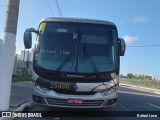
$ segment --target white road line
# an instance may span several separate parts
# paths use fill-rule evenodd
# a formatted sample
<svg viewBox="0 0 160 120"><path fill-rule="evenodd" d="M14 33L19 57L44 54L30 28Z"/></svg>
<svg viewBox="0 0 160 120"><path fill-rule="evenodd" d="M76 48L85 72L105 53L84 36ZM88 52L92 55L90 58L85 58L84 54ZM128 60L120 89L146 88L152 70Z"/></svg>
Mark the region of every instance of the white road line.
<svg viewBox="0 0 160 120"><path fill-rule="evenodd" d="M119 91L119 93L131 94L143 96L142 95L144 96L155 97L160 97L159 95L153 95L140 93L130 92Z"/></svg>
<svg viewBox="0 0 160 120"><path fill-rule="evenodd" d="M127 111L131 111L123 105L122 104L118 104Z"/></svg>
<svg viewBox="0 0 160 120"><path fill-rule="evenodd" d="M141 91L149 92L153 93L154 91L158 91L160 94L160 90L156 89L143 87L137 86L131 86L133 85L128 86L126 85L120 84L120 86L126 88L133 89Z"/></svg>
<svg viewBox="0 0 160 120"><path fill-rule="evenodd" d="M155 92L153 93L160 94L160 92Z"/></svg>
<svg viewBox="0 0 160 120"><path fill-rule="evenodd" d="M160 109L160 107L156 105L150 103L146 103L149 105L156 108Z"/></svg>

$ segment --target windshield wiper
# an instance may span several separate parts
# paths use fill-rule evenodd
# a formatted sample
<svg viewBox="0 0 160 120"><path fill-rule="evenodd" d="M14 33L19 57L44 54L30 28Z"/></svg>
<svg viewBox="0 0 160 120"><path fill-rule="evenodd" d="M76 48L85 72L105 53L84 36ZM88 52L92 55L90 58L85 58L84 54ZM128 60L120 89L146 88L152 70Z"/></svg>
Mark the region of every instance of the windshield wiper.
<svg viewBox="0 0 160 120"><path fill-rule="evenodd" d="M84 41L83 50L84 54L83 57L86 53L86 55L90 62L91 66L95 73L97 77L100 77L100 74L96 65L94 61L90 55L88 53L85 46L85 39L84 37Z"/></svg>
<svg viewBox="0 0 160 120"><path fill-rule="evenodd" d="M74 54L73 52L70 52L68 56L60 63L56 69L53 74L55 74L56 75L64 66L72 57ZM66 43L66 41L62 33L61 32L61 36L64 41L65 45L67 49L68 52L69 47L68 49L68 44L67 46L68 40Z"/></svg>
<svg viewBox="0 0 160 120"><path fill-rule="evenodd" d="M73 56L73 52L69 52L71 53L64 59L65 60L61 62L58 66L54 72L55 76L56 74L57 73L64 67L64 66Z"/></svg>
<svg viewBox="0 0 160 120"><path fill-rule="evenodd" d="M92 68L94 71L97 77L100 77L100 74L96 65L91 56L90 57L86 51L85 51L88 58L91 64Z"/></svg>

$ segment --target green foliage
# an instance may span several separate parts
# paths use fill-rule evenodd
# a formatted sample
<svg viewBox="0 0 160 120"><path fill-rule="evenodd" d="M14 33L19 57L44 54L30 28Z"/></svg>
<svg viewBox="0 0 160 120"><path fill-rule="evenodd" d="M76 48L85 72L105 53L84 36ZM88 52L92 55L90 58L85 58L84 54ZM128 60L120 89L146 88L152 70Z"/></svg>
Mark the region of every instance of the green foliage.
<svg viewBox="0 0 160 120"><path fill-rule="evenodd" d="M143 79L144 77L144 75L138 75L137 79L138 78L139 79Z"/></svg>
<svg viewBox="0 0 160 120"><path fill-rule="evenodd" d="M134 78L134 75L132 73L128 73L127 76L129 79Z"/></svg>
<svg viewBox="0 0 160 120"><path fill-rule="evenodd" d="M12 75L12 82L18 82L27 81L31 81L33 79L31 77L19 75Z"/></svg>
<svg viewBox="0 0 160 120"><path fill-rule="evenodd" d="M144 75L139 75L135 74L135 75L132 73L128 73L127 76L128 79L134 79L135 80L144 79Z"/></svg>
<svg viewBox="0 0 160 120"><path fill-rule="evenodd" d="M138 80L132 79L120 79L120 83L129 84L138 86L147 87L151 88L160 89L160 81L158 80L150 80L136 79Z"/></svg>

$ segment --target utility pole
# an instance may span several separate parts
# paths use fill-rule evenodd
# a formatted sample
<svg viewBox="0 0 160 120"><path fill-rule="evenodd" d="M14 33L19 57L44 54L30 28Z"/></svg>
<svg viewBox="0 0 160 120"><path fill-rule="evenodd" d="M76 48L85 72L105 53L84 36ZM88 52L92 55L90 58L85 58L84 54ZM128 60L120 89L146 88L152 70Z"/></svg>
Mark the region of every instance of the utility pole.
<svg viewBox="0 0 160 120"><path fill-rule="evenodd" d="M11 84L12 80L11 82L12 76L14 63L15 55L16 46L15 45L17 29L18 17L19 12L19 8L20 0L8 0L8 4L6 12L6 19L5 26L4 30L3 43L0 60L0 98L0 111L4 111L9 109L10 98Z"/></svg>
<svg viewBox="0 0 160 120"><path fill-rule="evenodd" d="M0 55L1 57L1 53L2 45L2 40L0 38Z"/></svg>

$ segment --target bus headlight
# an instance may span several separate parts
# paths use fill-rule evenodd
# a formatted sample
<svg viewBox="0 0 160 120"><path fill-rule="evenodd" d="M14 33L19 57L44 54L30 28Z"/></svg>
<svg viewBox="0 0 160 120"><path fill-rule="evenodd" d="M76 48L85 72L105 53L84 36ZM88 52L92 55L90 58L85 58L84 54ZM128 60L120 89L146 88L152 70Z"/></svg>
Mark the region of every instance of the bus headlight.
<svg viewBox="0 0 160 120"><path fill-rule="evenodd" d="M50 90L34 82L33 81L33 86L36 90L45 94L49 93L50 91Z"/></svg>
<svg viewBox="0 0 160 120"><path fill-rule="evenodd" d="M109 95L117 91L119 87L119 84L117 84L105 90L101 91L101 93L104 97L105 96Z"/></svg>

